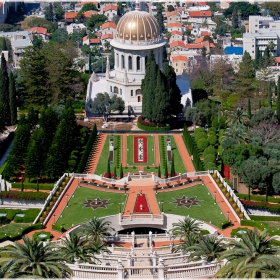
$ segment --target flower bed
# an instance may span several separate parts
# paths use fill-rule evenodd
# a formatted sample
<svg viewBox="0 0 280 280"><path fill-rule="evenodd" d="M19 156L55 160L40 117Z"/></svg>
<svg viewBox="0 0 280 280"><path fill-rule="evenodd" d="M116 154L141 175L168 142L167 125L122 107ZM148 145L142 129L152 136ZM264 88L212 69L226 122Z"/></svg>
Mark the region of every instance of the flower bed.
<svg viewBox="0 0 280 280"><path fill-rule="evenodd" d="M138 194L136 198L136 199L133 212L136 213L150 213L150 210L147 202L146 195L144 194Z"/></svg>
<svg viewBox="0 0 280 280"><path fill-rule="evenodd" d="M143 136L139 137L134 137L134 163L147 163L147 137Z"/></svg>
<svg viewBox="0 0 280 280"><path fill-rule="evenodd" d="M259 209L266 209L270 211L277 212L279 212L280 210L280 205L267 203L265 202L256 201L246 200L240 199L242 200L240 200L245 207L247 207Z"/></svg>

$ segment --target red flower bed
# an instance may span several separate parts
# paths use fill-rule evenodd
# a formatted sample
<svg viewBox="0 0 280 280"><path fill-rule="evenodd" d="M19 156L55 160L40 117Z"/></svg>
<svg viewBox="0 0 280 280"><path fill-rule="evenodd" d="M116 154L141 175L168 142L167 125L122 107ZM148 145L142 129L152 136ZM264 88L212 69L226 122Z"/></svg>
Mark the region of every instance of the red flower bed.
<svg viewBox="0 0 280 280"><path fill-rule="evenodd" d="M108 178L108 175L106 171L104 174L105 179L106 178ZM114 174L115 173L110 173L111 175L110 179L111 178L113 178Z"/></svg>
<svg viewBox="0 0 280 280"><path fill-rule="evenodd" d="M146 195L142 194L143 195L139 194L138 194L136 198L136 202L135 203L133 212L136 213L150 213L150 212L146 198Z"/></svg>
<svg viewBox="0 0 280 280"><path fill-rule="evenodd" d="M134 137L134 163L146 163L147 161L147 138L146 136L142 136L140 137ZM143 139L143 160L139 160L138 155L139 148L138 145L138 139Z"/></svg>

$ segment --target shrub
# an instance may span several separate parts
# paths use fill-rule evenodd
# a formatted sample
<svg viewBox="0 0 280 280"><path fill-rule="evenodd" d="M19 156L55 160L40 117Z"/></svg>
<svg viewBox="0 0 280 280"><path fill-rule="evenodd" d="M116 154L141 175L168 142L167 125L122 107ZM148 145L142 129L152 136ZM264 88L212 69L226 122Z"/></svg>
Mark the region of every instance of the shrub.
<svg viewBox="0 0 280 280"><path fill-rule="evenodd" d="M137 124L138 128L139 128L146 131L161 131L170 130L170 126L166 126L163 124L157 124L146 122L143 120L141 116L139 117L138 118Z"/></svg>
<svg viewBox="0 0 280 280"><path fill-rule="evenodd" d="M200 128L196 128L194 131L194 132L195 137L198 133L203 132L205 133L205 129L202 127L198 127Z"/></svg>
<svg viewBox="0 0 280 280"><path fill-rule="evenodd" d="M239 200L247 207L249 207L259 209L266 209L273 212L280 212L280 205L270 204L271 203L260 202L244 200Z"/></svg>
<svg viewBox="0 0 280 280"><path fill-rule="evenodd" d="M215 155L211 154L207 154L205 158L204 157L204 162L207 162L205 161L210 162L215 162L216 160L216 159Z"/></svg>
<svg viewBox="0 0 280 280"><path fill-rule="evenodd" d="M209 154L211 154L215 156L216 159L216 149L212 146L210 146L206 148L203 153L203 158L204 158Z"/></svg>
<svg viewBox="0 0 280 280"><path fill-rule="evenodd" d="M196 142L197 144L199 141L199 140L203 139L207 140L207 134L204 132L200 132L196 134L195 135L194 137Z"/></svg>
<svg viewBox="0 0 280 280"><path fill-rule="evenodd" d="M212 134L216 135L216 128L212 127L210 127L207 132L209 135Z"/></svg>
<svg viewBox="0 0 280 280"><path fill-rule="evenodd" d="M240 208L236 208L236 212L239 213L240 212Z"/></svg>
<svg viewBox="0 0 280 280"><path fill-rule="evenodd" d="M231 195L227 192L226 195L227 198Z"/></svg>
<svg viewBox="0 0 280 280"><path fill-rule="evenodd" d="M201 230L199 234L201 236L206 235L211 233L207 230Z"/></svg>
<svg viewBox="0 0 280 280"><path fill-rule="evenodd" d="M48 196L49 195L48 193L40 192L28 192L10 191L2 191L0 194L0 198L12 199L19 200L45 200Z"/></svg>
<svg viewBox="0 0 280 280"><path fill-rule="evenodd" d="M233 202L233 198L231 196L229 199L229 202Z"/></svg>
<svg viewBox="0 0 280 280"><path fill-rule="evenodd" d="M216 179L216 181L215 179L216 183L220 183L220 179Z"/></svg>
<svg viewBox="0 0 280 280"><path fill-rule="evenodd" d="M215 145L217 143L217 139L216 135L209 135L207 139L210 145Z"/></svg>
<svg viewBox="0 0 280 280"><path fill-rule="evenodd" d="M244 218L244 214L242 213L240 213L239 216L242 220Z"/></svg>
<svg viewBox="0 0 280 280"><path fill-rule="evenodd" d="M228 192L227 191L226 188L223 188L222 191L224 193Z"/></svg>
<svg viewBox="0 0 280 280"><path fill-rule="evenodd" d="M63 188L66 184L66 182L63 181L62 184Z"/></svg>
<svg viewBox="0 0 280 280"><path fill-rule="evenodd" d="M232 204L233 208L234 208L238 205L235 203Z"/></svg>
<svg viewBox="0 0 280 280"><path fill-rule="evenodd" d="M219 185L220 189L221 188L224 186L221 182Z"/></svg>
<svg viewBox="0 0 280 280"><path fill-rule="evenodd" d="M216 172L215 174L214 172L212 175L213 178L216 178L217 176Z"/></svg>
<svg viewBox="0 0 280 280"><path fill-rule="evenodd" d="M215 170L216 168L216 164L212 162L205 162L204 165L204 169L207 170Z"/></svg>
<svg viewBox="0 0 280 280"><path fill-rule="evenodd" d="M231 221L229 220L222 222L219 227L222 229L224 229L232 225Z"/></svg>

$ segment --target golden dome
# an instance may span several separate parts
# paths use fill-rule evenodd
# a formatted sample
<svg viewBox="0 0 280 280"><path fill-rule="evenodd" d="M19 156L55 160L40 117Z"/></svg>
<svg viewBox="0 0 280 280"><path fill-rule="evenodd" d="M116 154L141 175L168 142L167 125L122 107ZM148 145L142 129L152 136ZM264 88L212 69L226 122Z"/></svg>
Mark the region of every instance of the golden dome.
<svg viewBox="0 0 280 280"><path fill-rule="evenodd" d="M116 39L127 41L140 41L153 42L161 40L159 29L156 19L147 12L141 11L135 10L137 11L132 11L125 14L119 21L117 25L116 32Z"/></svg>

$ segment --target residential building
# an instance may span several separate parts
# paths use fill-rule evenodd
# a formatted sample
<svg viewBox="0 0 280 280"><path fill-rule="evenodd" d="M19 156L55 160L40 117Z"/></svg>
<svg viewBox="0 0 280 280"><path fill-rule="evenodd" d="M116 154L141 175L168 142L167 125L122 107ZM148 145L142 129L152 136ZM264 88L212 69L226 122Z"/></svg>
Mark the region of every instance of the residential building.
<svg viewBox="0 0 280 280"><path fill-rule="evenodd" d="M238 72L239 68L239 65L242 60L243 55L240 55L232 54L230 55L211 55L210 58L210 64L211 66L216 63L220 61L220 60L224 60L227 63L231 64L234 70L234 72Z"/></svg>
<svg viewBox="0 0 280 280"><path fill-rule="evenodd" d="M46 28L40 27L34 27L29 29L28 30L28 31L35 35L40 36L43 40L44 41L48 41L50 38L50 33L48 33Z"/></svg>
<svg viewBox="0 0 280 280"><path fill-rule="evenodd" d="M77 16L78 12L65 12L64 18L66 23L71 23L75 22L75 20Z"/></svg>
<svg viewBox="0 0 280 280"><path fill-rule="evenodd" d="M169 12L166 14L167 20L167 24L175 22L178 22L179 24L180 20L180 16L178 12L176 11L171 11L173 12Z"/></svg>
<svg viewBox="0 0 280 280"><path fill-rule="evenodd" d="M212 11L208 10L209 11L192 10L190 11L189 12L189 21L200 19L201 20L211 20L212 16Z"/></svg>
<svg viewBox="0 0 280 280"><path fill-rule="evenodd" d="M101 31L102 35L109 34L115 35L113 34L115 34L117 25L115 23L111 22L105 22L105 23L101 25Z"/></svg>
<svg viewBox="0 0 280 280"><path fill-rule="evenodd" d="M169 43L170 43L174 41L181 41L183 37L183 33L179 31L175 31L177 30L173 31L170 33Z"/></svg>
<svg viewBox="0 0 280 280"><path fill-rule="evenodd" d="M174 23L169 23L167 27L168 32L177 31L182 32L182 24L178 22L172 22Z"/></svg>
<svg viewBox="0 0 280 280"><path fill-rule="evenodd" d="M280 29L280 21L279 17L265 16L255 15L251 15L253 16L249 16L249 33L258 33L262 30L266 29L271 31Z"/></svg>
<svg viewBox="0 0 280 280"><path fill-rule="evenodd" d="M72 34L74 31L79 32L82 30L86 29L86 26L83 24L82 23L78 24L74 23L70 23L72 24L66 26L66 30L68 34Z"/></svg>
<svg viewBox="0 0 280 280"><path fill-rule="evenodd" d="M112 21L115 16L117 16L117 13L118 9L116 5L110 4L106 6L105 6L102 11L102 13L106 16L107 16L109 21Z"/></svg>
<svg viewBox="0 0 280 280"><path fill-rule="evenodd" d="M181 75L185 69L188 73L190 71L186 70L188 69L188 58L189 57L180 55L178 56L171 56L170 61L170 65L173 67L176 74L177 75Z"/></svg>
<svg viewBox="0 0 280 280"><path fill-rule="evenodd" d="M87 45L92 46L100 45L101 41L99 38L91 38L90 40L89 36L85 36L84 38L83 36L83 45Z"/></svg>

